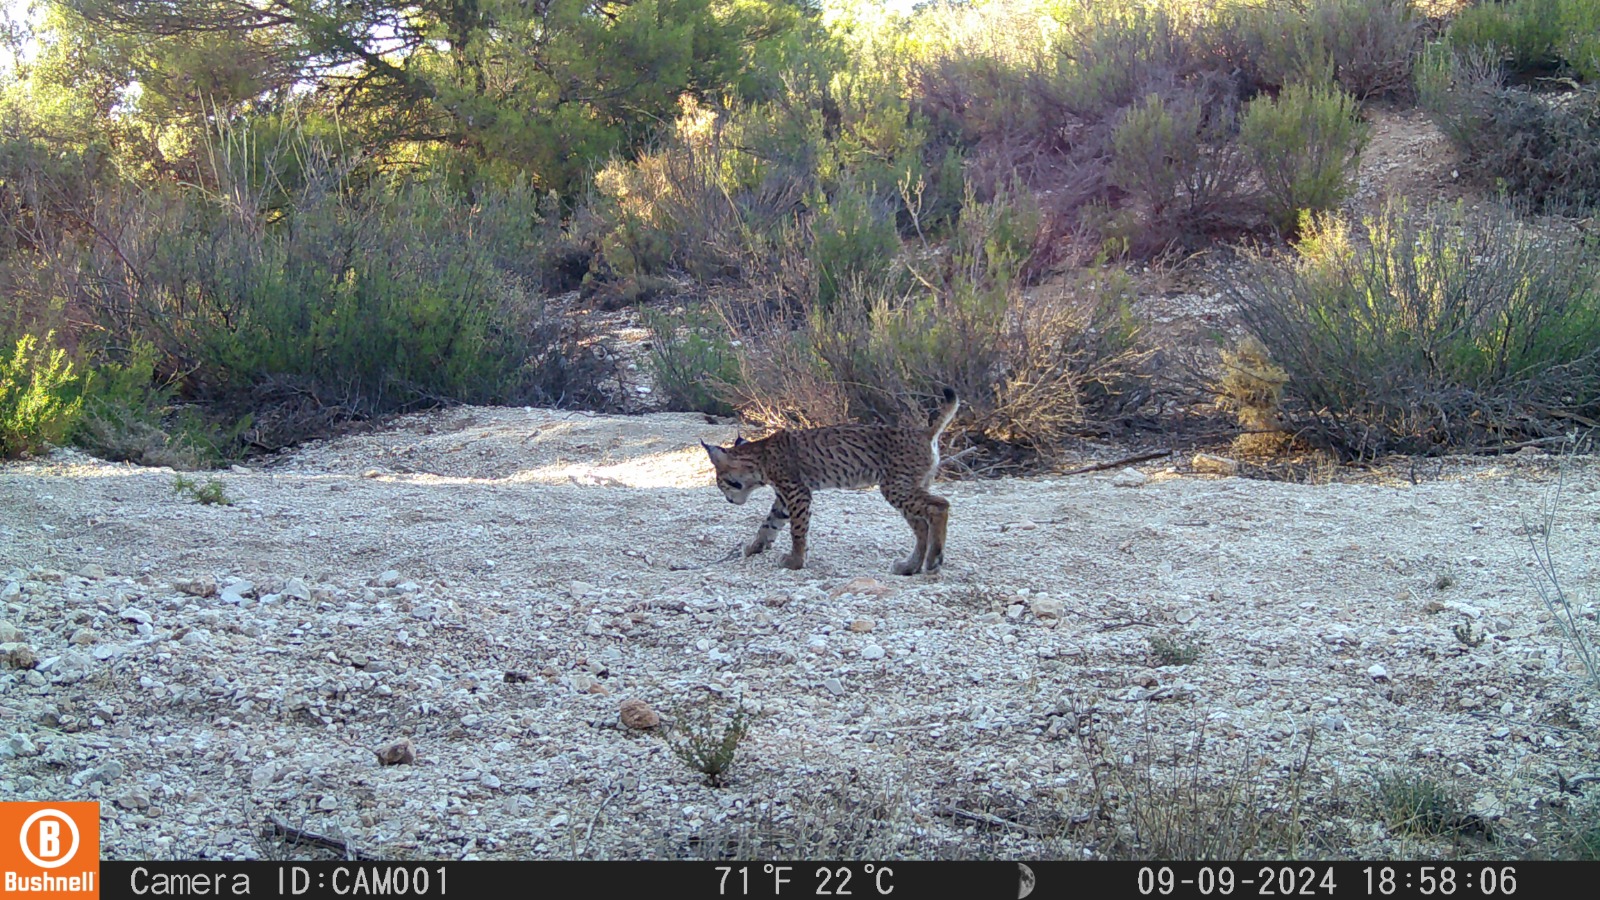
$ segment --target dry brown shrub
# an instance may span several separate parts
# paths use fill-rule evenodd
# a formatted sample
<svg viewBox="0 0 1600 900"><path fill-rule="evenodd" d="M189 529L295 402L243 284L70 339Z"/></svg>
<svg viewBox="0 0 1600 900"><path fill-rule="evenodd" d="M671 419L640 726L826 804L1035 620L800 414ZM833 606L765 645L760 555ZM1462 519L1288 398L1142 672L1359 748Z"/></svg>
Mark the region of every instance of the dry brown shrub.
<svg viewBox="0 0 1600 900"><path fill-rule="evenodd" d="M1045 459L1060 451L1069 437L1113 431L1113 418L1146 396L1148 354L1136 345L1134 328L1123 318L1124 286L1116 279L1086 280L1079 285L1035 291L1030 297L1014 286L972 291L903 294L857 286L834 309L814 310L797 326L768 320L735 328L735 337L741 341L741 378L732 398L745 417L765 428L808 427L850 421L923 423L944 385L953 388L963 400L962 410L951 430L978 442L1008 446Z"/></svg>
<svg viewBox="0 0 1600 900"><path fill-rule="evenodd" d="M1267 456L1285 450L1291 439L1282 429L1282 391L1290 378L1283 368L1274 363L1265 345L1254 336L1246 335L1234 349L1221 351L1222 375L1217 384L1218 407L1235 415L1244 432L1234 440L1234 450L1242 455Z"/></svg>

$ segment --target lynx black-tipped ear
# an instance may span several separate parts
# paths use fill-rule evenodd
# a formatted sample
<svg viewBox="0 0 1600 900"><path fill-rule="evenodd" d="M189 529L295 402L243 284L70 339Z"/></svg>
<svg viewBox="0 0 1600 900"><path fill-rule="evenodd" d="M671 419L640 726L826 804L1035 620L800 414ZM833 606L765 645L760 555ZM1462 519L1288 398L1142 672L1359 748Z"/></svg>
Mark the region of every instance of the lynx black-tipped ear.
<svg viewBox="0 0 1600 900"><path fill-rule="evenodd" d="M748 442L742 436L737 436L733 446L737 447Z"/></svg>
<svg viewBox="0 0 1600 900"><path fill-rule="evenodd" d="M707 452L709 457L714 464L719 464L725 459L727 451L722 447L708 444L702 440L700 443Z"/></svg>

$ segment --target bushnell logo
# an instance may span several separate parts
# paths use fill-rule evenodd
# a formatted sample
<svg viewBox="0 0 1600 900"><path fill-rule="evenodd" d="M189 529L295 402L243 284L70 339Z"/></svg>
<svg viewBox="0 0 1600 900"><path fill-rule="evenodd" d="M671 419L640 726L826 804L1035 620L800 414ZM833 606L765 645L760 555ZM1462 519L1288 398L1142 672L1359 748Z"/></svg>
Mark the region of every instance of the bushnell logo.
<svg viewBox="0 0 1600 900"><path fill-rule="evenodd" d="M74 802L70 803L0 803L0 867L5 896L24 894L38 898L97 898L99 894L99 803Z"/></svg>

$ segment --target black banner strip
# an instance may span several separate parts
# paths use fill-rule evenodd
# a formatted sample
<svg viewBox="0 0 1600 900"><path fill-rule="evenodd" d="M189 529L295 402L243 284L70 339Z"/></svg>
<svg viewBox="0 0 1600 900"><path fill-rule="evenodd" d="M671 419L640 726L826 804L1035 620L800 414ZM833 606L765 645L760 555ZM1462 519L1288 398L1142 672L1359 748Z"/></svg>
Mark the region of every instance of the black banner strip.
<svg viewBox="0 0 1600 900"><path fill-rule="evenodd" d="M1018 898L1238 898L1253 897L1387 898L1539 898L1569 896L1592 889L1600 874L1600 864L1545 862L1148 862L552 862L464 861L350 862L264 862L106 861L101 864L101 896L110 899L167 897L253 897L331 900L371 897L446 898L663 896L675 898L848 898L854 900L1014 900Z"/></svg>

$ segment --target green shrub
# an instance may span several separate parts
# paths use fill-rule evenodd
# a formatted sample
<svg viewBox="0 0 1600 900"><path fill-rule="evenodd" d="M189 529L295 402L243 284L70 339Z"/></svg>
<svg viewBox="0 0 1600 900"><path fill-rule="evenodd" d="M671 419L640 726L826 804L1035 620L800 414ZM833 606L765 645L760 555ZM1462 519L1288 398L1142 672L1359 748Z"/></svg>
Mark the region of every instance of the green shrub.
<svg viewBox="0 0 1600 900"><path fill-rule="evenodd" d="M124 363L108 362L96 366L87 382L83 412L71 437L74 443L99 458L153 466L166 466L182 471L220 462L228 453L198 427L199 419L192 413L186 417L176 412L176 386L161 383L154 371L161 356L153 344L135 339ZM196 440L195 431L201 431L201 440Z"/></svg>
<svg viewBox="0 0 1600 900"><path fill-rule="evenodd" d="M599 382L610 373L603 345L583 343L570 326L547 315L532 287L539 273L516 262L538 257L541 195L523 183L480 186L470 203L431 175L408 181L356 176L325 147L308 139L260 147L243 125L219 136L205 178L182 188L129 189L101 210L113 239L89 245L64 288L72 300L118 334L128 329L157 348L161 371L185 373L181 396L208 406L207 418L233 422L235 432L252 412L252 445L271 449L323 433L339 420L449 402L605 405ZM257 172L274 172L283 156L295 156L300 182L285 186Z"/></svg>
<svg viewBox="0 0 1600 900"><path fill-rule="evenodd" d="M1231 141L1244 84L1237 64L1210 44L1209 10L1177 3L1095 4L997 3L974 7L931 5L919 14L912 27L933 31L948 18L971 24L912 67L915 108L928 116L930 137L961 152L967 184L987 203L1019 181L1041 198L1043 235L1036 247L1050 253L1029 266L1036 273L1064 258L1086 263L1097 248L1081 239L1098 234L1103 248L1138 256L1156 255L1174 244L1196 249L1218 236L1256 229L1263 221L1251 198L1237 190L1244 167Z"/></svg>
<svg viewBox="0 0 1600 900"><path fill-rule="evenodd" d="M1358 99L1407 93L1410 89L1412 64L1422 38L1421 20L1414 14L1410 0L1237 0L1223 4L1209 30L1208 41L1219 55L1239 68L1256 89L1278 89L1295 82L1333 80Z"/></svg>
<svg viewBox="0 0 1600 900"><path fill-rule="evenodd" d="M960 173L938 171L947 152L953 150L969 159L968 181L976 180L980 195L995 186L1049 145L1055 121L1038 77L1054 67L1047 29L1041 28L1039 9L1026 2L991 2L980 5L944 4L924 6L898 33L886 28L888 40L898 41L900 54L880 70L886 73L905 67L903 91L925 130L930 194L959 205L965 187Z"/></svg>
<svg viewBox="0 0 1600 900"><path fill-rule="evenodd" d="M901 248L892 208L885 203L877 202L863 190L852 184L843 186L828 199L817 199L818 212L811 225L812 268L815 273L818 304L825 308L833 306L853 283L864 279L892 284L895 278L895 260Z"/></svg>
<svg viewBox="0 0 1600 900"><path fill-rule="evenodd" d="M68 433L81 410L80 376L74 373L73 363L67 360L65 349L54 346L54 332L47 332L42 340L27 333L14 342L9 357L0 357L0 459L10 459L41 450L46 444L58 442Z"/></svg>
<svg viewBox="0 0 1600 900"><path fill-rule="evenodd" d="M1131 192L1142 194L1159 216L1164 208L1180 203L1189 171L1196 166L1201 154L1202 144L1199 133L1203 111L1196 104L1189 102L1167 103L1158 95L1151 94L1128 112L1113 132L1112 145L1114 156L1109 173L1113 184Z"/></svg>
<svg viewBox="0 0 1600 900"><path fill-rule="evenodd" d="M1512 0L1512 2L1477 3L1461 11L1446 33L1446 44L1459 51L1488 54L1513 74L1535 76L1564 69L1568 74L1590 82L1600 77L1600 0Z"/></svg>
<svg viewBox="0 0 1600 900"><path fill-rule="evenodd" d="M1512 70L1520 72L1550 70L1560 65L1564 40L1562 21L1563 0L1512 0L1512 2L1478 2L1460 11L1446 34L1447 43L1457 49L1491 51Z"/></svg>
<svg viewBox="0 0 1600 900"><path fill-rule="evenodd" d="M1565 63L1575 76L1589 83L1600 81L1600 0L1567 0L1562 4L1563 18L1562 26L1564 36L1561 48Z"/></svg>
<svg viewBox="0 0 1600 900"><path fill-rule="evenodd" d="M1048 86L1054 103L1082 118L1105 121L1148 97L1154 91L1172 87L1200 68L1205 49L1196 38L1199 19L1194 11L1163 3L1075 3L1062 5L1056 14L1061 28L1055 39L1058 66Z"/></svg>
<svg viewBox="0 0 1600 900"><path fill-rule="evenodd" d="M1412 0L1314 0L1307 13L1307 31L1302 45L1314 48L1311 58L1319 56L1330 62L1333 77L1344 90L1361 100L1410 92L1413 62L1423 37L1422 21L1414 12Z"/></svg>
<svg viewBox="0 0 1600 900"><path fill-rule="evenodd" d="M712 111L687 100L671 135L660 147L633 160L614 160L596 176L601 253L605 267L626 279L682 273L702 282L756 282L773 277L786 246L794 237L796 215L817 188L822 125L817 111L777 104Z"/></svg>
<svg viewBox="0 0 1600 900"><path fill-rule="evenodd" d="M1371 131L1358 117L1355 101L1337 88L1292 83L1275 99L1263 96L1248 103L1242 120L1239 140L1253 157L1266 188L1269 213L1281 231L1292 231L1304 210L1322 211L1334 208L1348 195L1352 187L1349 176Z"/></svg>
<svg viewBox="0 0 1600 900"><path fill-rule="evenodd" d="M1485 59L1434 51L1418 69L1418 87L1421 102L1461 153L1462 173L1535 205L1559 211L1568 207L1586 208L1600 205L1600 88L1586 87L1568 93L1544 94L1506 87L1497 66Z"/></svg>
<svg viewBox="0 0 1600 900"><path fill-rule="evenodd" d="M0 251L41 250L67 239L94 207L98 192L110 179L116 163L103 143L80 144L60 136L59 130L75 130L56 119L59 114L81 128L80 112L71 101L61 97L39 98L7 77L4 91L0 91L0 198Z"/></svg>
<svg viewBox="0 0 1600 900"><path fill-rule="evenodd" d="M1247 223L1252 210L1249 201L1241 195L1243 168L1238 152L1228 139L1231 121L1209 113L1203 97L1192 91L1166 98L1152 93L1128 111L1112 132L1109 182L1139 198L1143 228L1136 242L1155 252L1175 243L1191 247L1199 245L1205 235Z"/></svg>
<svg viewBox="0 0 1600 900"><path fill-rule="evenodd" d="M474 239L475 213L434 185L420 183L352 199L321 191L301 198L292 228L266 230L216 207L202 207L194 223L205 223L238 253L215 261L215 276L189 269L187 259L161 275L176 279L188 274L208 282L217 302L208 316L189 319L203 358L223 387L238 389L254 385L261 377L277 374L311 379L334 400L363 412L404 408L421 400L515 402L518 393L517 376L528 349L521 344L537 304L518 280L493 265L491 248ZM162 300L178 306L177 283L167 282ZM191 231L180 239L202 249L208 245Z"/></svg>
<svg viewBox="0 0 1600 900"><path fill-rule="evenodd" d="M1347 457L1365 458L1388 453L1434 453L1491 449L1504 443L1562 434L1573 422L1600 416L1600 262L1581 238L1547 234L1522 225L1504 208L1472 213L1457 205L1413 212L1397 202L1366 223L1359 238L1342 219L1315 219L1302 237L1295 260L1256 258L1224 277L1224 289L1238 303L1246 330L1266 347L1272 360L1288 374L1282 406L1289 430Z"/></svg>
<svg viewBox="0 0 1600 900"><path fill-rule="evenodd" d="M653 335L649 358L657 390L667 401L670 409L697 411L717 415L730 415L735 411L723 397L738 377L738 361L723 324L716 316L702 312L686 312L680 315L669 315L649 309L641 309L643 320Z"/></svg>

